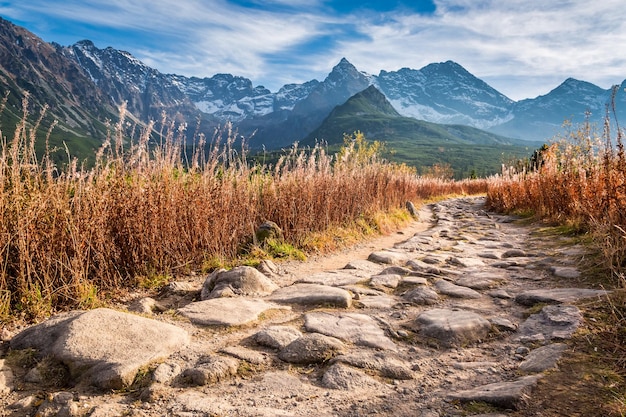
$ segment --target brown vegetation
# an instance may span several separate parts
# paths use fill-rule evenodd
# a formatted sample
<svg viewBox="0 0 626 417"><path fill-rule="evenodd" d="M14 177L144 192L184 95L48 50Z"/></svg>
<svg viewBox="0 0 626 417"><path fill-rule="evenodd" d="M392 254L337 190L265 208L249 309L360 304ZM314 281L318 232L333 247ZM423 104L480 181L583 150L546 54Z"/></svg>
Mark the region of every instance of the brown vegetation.
<svg viewBox="0 0 626 417"><path fill-rule="evenodd" d="M500 177L492 181L488 188L487 203L490 208L498 211L523 213L554 224L565 225L567 230L581 236L599 250L600 257L599 265L589 265L585 279L616 290L605 299L586 307L586 314L592 317L588 333L580 337L578 349L581 353L568 366L578 369L593 369L585 383L590 392L588 406L597 405L597 399L609 392L612 399L610 405L617 410L608 415L624 415L626 400L623 388L617 389L614 380L622 381L626 375L626 300L625 296L626 278L626 160L622 131L607 117L602 134L598 134L588 123L568 133L563 139L543 148L526 166L511 167ZM552 396L553 387L549 387L547 401L562 405L560 398ZM572 380L577 377L565 373L554 378ZM610 379L600 376L602 372L614 373L617 377ZM612 126L617 129L615 135L611 135Z"/></svg>
<svg viewBox="0 0 626 417"><path fill-rule="evenodd" d="M254 230L263 220L272 220L283 230L285 242L295 248L310 249L311 235L355 225L381 231L380 213L404 207L405 202L444 194L485 192L486 181L455 182L435 179L419 179L411 168L383 162L359 133L351 137L337 157L326 154L322 147L304 153L295 147L274 166L247 163L245 150L233 148L235 133L227 129L214 137L210 146L204 146L202 138L191 158L184 158L181 129L173 124L155 135L153 126L148 126L135 141L130 141L123 132L127 126L122 108L120 120L111 130L110 137L97 154L95 164L89 168L80 167L75 160L63 168L55 165L48 154L37 158L35 151L37 125L29 126L27 110L9 143L5 138L0 156L0 314L5 319L19 315L29 318L45 316L61 308L89 307L97 303L102 293L131 288L147 281L163 283L170 274L194 270L226 260L233 260L252 250Z"/></svg>

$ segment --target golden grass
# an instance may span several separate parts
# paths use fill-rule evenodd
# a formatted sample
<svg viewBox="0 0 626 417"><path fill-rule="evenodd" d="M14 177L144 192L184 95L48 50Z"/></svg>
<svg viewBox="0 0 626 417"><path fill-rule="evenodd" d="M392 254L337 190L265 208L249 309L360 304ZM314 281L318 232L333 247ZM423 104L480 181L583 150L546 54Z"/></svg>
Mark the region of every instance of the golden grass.
<svg viewBox="0 0 626 417"><path fill-rule="evenodd" d="M236 133L228 126L212 138L210 147L201 136L193 156L186 158L183 145L183 128L172 123L158 133L151 124L134 140L128 138L125 110L122 106L119 122L110 128L109 137L97 154L93 166L86 168L73 161L62 168L55 165L48 154L37 158L35 151L37 123L29 127L26 101L22 123L17 126L11 141L3 140L0 159L0 313L5 320L20 316L29 319L46 316L60 309L94 307L104 294L146 285L147 277L170 277L178 273L201 269L217 262L232 264L243 252L251 252L255 228L265 220L275 221L283 231L285 244L297 250L310 250L312 238L356 224L383 231L380 213L401 209L405 203L444 194L486 192L486 180L458 182L418 178L412 169L380 160L374 145L368 145L361 133L351 136L338 156L328 155L322 147L304 153L295 147L273 166L247 163L245 149L234 149Z"/></svg>
<svg viewBox="0 0 626 417"><path fill-rule="evenodd" d="M509 168L505 175L491 181L488 187L487 204L492 209L504 212L532 213L539 218L589 234L595 246L601 250L605 265L612 273L616 283L625 285L624 274L626 266L626 161L622 133L618 128L616 136L612 140L608 118L601 136L588 124L568 133L566 137L547 146L539 155L539 165L531 169L517 169Z"/></svg>

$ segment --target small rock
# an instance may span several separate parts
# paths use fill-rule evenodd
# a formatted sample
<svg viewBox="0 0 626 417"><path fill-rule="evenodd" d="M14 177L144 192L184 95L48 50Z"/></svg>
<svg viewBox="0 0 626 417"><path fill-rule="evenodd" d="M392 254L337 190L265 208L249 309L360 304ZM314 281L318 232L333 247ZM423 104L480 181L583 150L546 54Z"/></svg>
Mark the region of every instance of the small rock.
<svg viewBox="0 0 626 417"><path fill-rule="evenodd" d="M542 372L546 370L555 368L559 359L561 358L563 352L567 349L567 345L562 343L557 343L541 347L534 350L529 353L524 361L519 366L520 370L527 372Z"/></svg>
<svg viewBox="0 0 626 417"><path fill-rule="evenodd" d="M509 320L504 318L498 317L494 317L489 320L493 326L499 330L508 331L516 331L518 327L518 326L513 323Z"/></svg>
<svg viewBox="0 0 626 417"><path fill-rule="evenodd" d="M410 380L415 377L414 373L407 363L401 360L396 357L384 352L365 352L360 351L338 356L332 360L333 363L341 362L356 367L365 369L378 371L382 377L389 378L396 380Z"/></svg>
<svg viewBox="0 0 626 417"><path fill-rule="evenodd" d="M496 289L498 290L493 290L488 292L487 294L492 297L504 300L512 299L514 297L505 290L503 289Z"/></svg>
<svg viewBox="0 0 626 417"><path fill-rule="evenodd" d="M69 403L74 400L74 396L71 392L61 391L62 392L58 392L53 395L53 401L58 404L63 405L65 405Z"/></svg>
<svg viewBox="0 0 626 417"><path fill-rule="evenodd" d="M401 296L406 301L413 304L420 305L432 305L437 304L440 300L438 293L428 287L419 287L408 291Z"/></svg>
<svg viewBox="0 0 626 417"><path fill-rule="evenodd" d="M269 361L267 356L265 353L259 352L239 346L227 346L229 347L222 348L220 352L236 358L247 362L254 365L260 365L267 364Z"/></svg>
<svg viewBox="0 0 626 417"><path fill-rule="evenodd" d="M420 272L426 274L441 275L443 271L439 268L421 260L409 260L406 265L414 271Z"/></svg>
<svg viewBox="0 0 626 417"><path fill-rule="evenodd" d="M192 283L188 282L177 281L173 281L164 288L164 292L169 294L182 295L186 295L186 294L200 291L200 288Z"/></svg>
<svg viewBox="0 0 626 417"><path fill-rule="evenodd" d="M405 206L410 215L415 219L419 219L419 215L417 210L415 206L411 201L407 201L405 204Z"/></svg>
<svg viewBox="0 0 626 417"><path fill-rule="evenodd" d="M144 297L135 301L129 305L128 310L136 313L149 315L155 312L162 312L167 310L162 306L154 299L150 297Z"/></svg>
<svg viewBox="0 0 626 417"><path fill-rule="evenodd" d="M518 249L510 249L506 251L500 256L503 258L524 257L528 257L528 255L525 251Z"/></svg>
<svg viewBox="0 0 626 417"><path fill-rule="evenodd" d="M334 389L348 390L352 391L357 389L370 388L370 389L375 387L380 384L369 376L360 371L350 367L342 363L335 363L325 372L322 381L322 385L327 388Z"/></svg>
<svg viewBox="0 0 626 417"><path fill-rule="evenodd" d="M428 285L428 281L425 277L406 276L407 277L403 277L401 283L405 285L416 285L414 286L421 285Z"/></svg>
<svg viewBox="0 0 626 417"><path fill-rule="evenodd" d="M400 275L392 274L386 274L384 275L376 275L371 278L370 282L370 286L377 288L383 287L390 288L397 288L401 280L402 279Z"/></svg>
<svg viewBox="0 0 626 417"><path fill-rule="evenodd" d="M237 359L230 357L226 357L212 356L194 368L189 368L184 371L182 376L192 384L199 386L216 383L228 377L236 375L238 369L239 363Z"/></svg>
<svg viewBox="0 0 626 417"><path fill-rule="evenodd" d="M381 251L371 253L368 257L368 260L378 263L382 264L397 265L403 265L407 262L408 258L407 254L403 252Z"/></svg>
<svg viewBox="0 0 626 417"><path fill-rule="evenodd" d="M270 277L279 273L279 269L278 267L273 261L269 260L262 260L257 267L257 270L263 274Z"/></svg>
<svg viewBox="0 0 626 417"><path fill-rule="evenodd" d="M260 345L276 349L282 349L295 340L302 337L302 333L293 327L285 326L272 326L260 331L254 335L254 340Z"/></svg>
<svg viewBox="0 0 626 417"><path fill-rule="evenodd" d="M279 358L285 362L301 364L321 363L329 360L344 350L345 346L341 341L335 338L316 333L309 333L293 341L279 352Z"/></svg>
<svg viewBox="0 0 626 417"><path fill-rule="evenodd" d="M579 278L581 274L580 273L576 268L572 267L564 267L554 266L550 268L554 276L562 278L570 279L574 279Z"/></svg>
<svg viewBox="0 0 626 417"><path fill-rule="evenodd" d="M173 381L181 372L181 367L177 364L171 363L160 363L155 369L152 376L153 381L163 384L167 384Z"/></svg>
<svg viewBox="0 0 626 417"><path fill-rule="evenodd" d="M475 258L450 257L447 261L448 264L465 268L474 268L481 267L485 266L485 263L479 259Z"/></svg>
<svg viewBox="0 0 626 417"><path fill-rule="evenodd" d="M278 224L272 221L266 220L256 229L255 234L256 240L258 243L262 243L268 239L276 239L280 240L283 238L283 234L282 230L278 225Z"/></svg>
<svg viewBox="0 0 626 417"><path fill-rule="evenodd" d="M477 299L483 297L480 293L472 289L454 284L445 280L437 280L434 284L437 290L442 294L458 298Z"/></svg>

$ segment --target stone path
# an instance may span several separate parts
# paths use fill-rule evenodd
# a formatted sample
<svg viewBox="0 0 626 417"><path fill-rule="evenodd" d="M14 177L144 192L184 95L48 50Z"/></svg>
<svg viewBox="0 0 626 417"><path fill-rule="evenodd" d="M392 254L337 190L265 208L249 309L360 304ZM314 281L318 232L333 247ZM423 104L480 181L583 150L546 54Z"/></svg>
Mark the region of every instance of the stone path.
<svg viewBox="0 0 626 417"><path fill-rule="evenodd" d="M78 416L356 416L375 415L427 417L469 415L462 404L478 401L493 405L498 411L490 417L505 416L526 406L543 372L556 367L561 357L568 354L567 341L585 319L574 303L583 298L603 297L604 291L563 286L564 279L578 277L577 262L585 252L583 247L561 246L533 236L531 226L519 226L512 217L485 212L483 197L450 199L432 206L433 226L392 247L372 252L368 259L354 259L341 269L303 276L286 275L270 263L263 265L264 274L241 267L236 271L217 271L204 280L172 283L158 298L137 300L128 307L150 318L100 309L87 313L72 313L20 332L5 343L4 359L0 360L1 415ZM16 361L16 350L32 348L44 355L27 363ZM49 375L62 375L63 387Z"/></svg>

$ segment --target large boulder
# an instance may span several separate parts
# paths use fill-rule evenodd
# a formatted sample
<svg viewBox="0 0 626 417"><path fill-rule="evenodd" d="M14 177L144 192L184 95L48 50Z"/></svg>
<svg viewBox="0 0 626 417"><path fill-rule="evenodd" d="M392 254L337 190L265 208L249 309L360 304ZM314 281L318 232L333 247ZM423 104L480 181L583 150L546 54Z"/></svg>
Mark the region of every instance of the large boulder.
<svg viewBox="0 0 626 417"><path fill-rule="evenodd" d="M276 284L258 270L254 268L246 266L241 266L230 270L219 269L215 271L208 276L202 288L201 295L201 299L204 300L222 297L247 296L255 297L269 295L279 287Z"/></svg>
<svg viewBox="0 0 626 417"><path fill-rule="evenodd" d="M74 381L88 384L105 389L121 389L130 385L141 367L160 359L166 358L173 353L187 346L190 340L187 332L176 326L131 314L101 308L89 311L75 311L57 316L21 332L10 341L10 347L15 350L34 349L40 357L48 357L60 362L68 368L71 377Z"/></svg>

